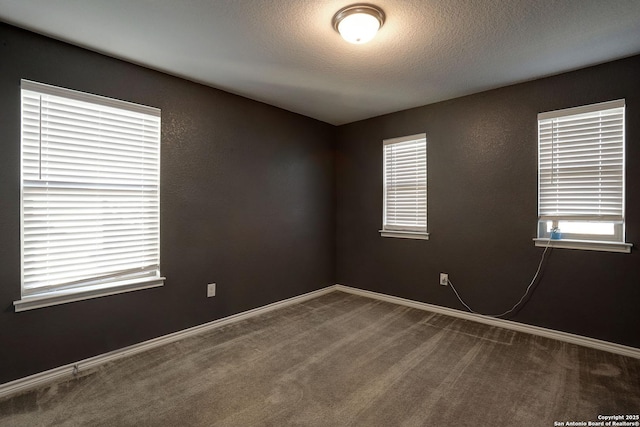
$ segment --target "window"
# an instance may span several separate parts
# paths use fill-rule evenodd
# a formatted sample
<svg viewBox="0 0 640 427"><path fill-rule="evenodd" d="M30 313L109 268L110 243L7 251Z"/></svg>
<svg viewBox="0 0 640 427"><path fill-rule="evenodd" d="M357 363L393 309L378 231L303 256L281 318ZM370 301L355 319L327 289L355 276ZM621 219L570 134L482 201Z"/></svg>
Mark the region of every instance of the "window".
<svg viewBox="0 0 640 427"><path fill-rule="evenodd" d="M542 246L547 245L550 238L552 246L580 249L603 250L621 252L630 252L630 244L625 243L624 228L625 139L624 128L625 104L624 99L538 114L538 174L539 178L538 193L538 230L536 244Z"/></svg>
<svg viewBox="0 0 640 427"><path fill-rule="evenodd" d="M383 141L384 153L383 167L384 171L383 186L384 197L383 210L383 226L380 232L383 237L396 237L418 239L428 239L427 226L427 189L426 156L426 134L419 134L410 136L385 140Z"/></svg>
<svg viewBox="0 0 640 427"><path fill-rule="evenodd" d="M21 209L22 285L21 300L14 303L17 311L162 285L164 278L160 277L159 258L159 198L160 110L153 108L28 81L21 80L22 118L21 130L22 166Z"/></svg>

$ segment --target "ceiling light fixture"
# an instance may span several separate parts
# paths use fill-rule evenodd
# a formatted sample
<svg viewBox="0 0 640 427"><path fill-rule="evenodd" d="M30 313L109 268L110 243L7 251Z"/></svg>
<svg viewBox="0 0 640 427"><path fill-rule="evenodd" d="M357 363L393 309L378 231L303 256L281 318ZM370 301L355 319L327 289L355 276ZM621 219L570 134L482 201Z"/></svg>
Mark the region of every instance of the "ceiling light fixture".
<svg viewBox="0 0 640 427"><path fill-rule="evenodd" d="M375 6L367 4L357 4L341 8L334 16L332 22L334 27L346 41L356 44L362 44L371 40L382 26L385 19L385 14L381 9Z"/></svg>

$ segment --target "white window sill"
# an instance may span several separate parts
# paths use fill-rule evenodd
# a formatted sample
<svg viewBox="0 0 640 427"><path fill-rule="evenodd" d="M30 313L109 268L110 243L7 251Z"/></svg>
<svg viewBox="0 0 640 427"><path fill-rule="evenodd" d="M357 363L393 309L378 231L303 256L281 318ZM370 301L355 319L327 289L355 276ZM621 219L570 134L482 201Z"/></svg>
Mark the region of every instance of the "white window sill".
<svg viewBox="0 0 640 427"><path fill-rule="evenodd" d="M80 289L74 289L44 293L39 295L29 296L23 297L20 301L14 301L15 311L19 312L77 301L134 291L163 286L165 277L155 277L151 278L139 279L134 281L132 280L116 286L104 284L84 287Z"/></svg>
<svg viewBox="0 0 640 427"><path fill-rule="evenodd" d="M388 230L379 230L382 237L404 238L408 239L429 240L429 234L425 232L402 231Z"/></svg>
<svg viewBox="0 0 640 427"><path fill-rule="evenodd" d="M550 240L547 238L534 238L535 246L540 247L545 247L573 249L600 251L623 253L630 253L633 245L629 243L610 242L600 241L574 240L561 239L557 240Z"/></svg>

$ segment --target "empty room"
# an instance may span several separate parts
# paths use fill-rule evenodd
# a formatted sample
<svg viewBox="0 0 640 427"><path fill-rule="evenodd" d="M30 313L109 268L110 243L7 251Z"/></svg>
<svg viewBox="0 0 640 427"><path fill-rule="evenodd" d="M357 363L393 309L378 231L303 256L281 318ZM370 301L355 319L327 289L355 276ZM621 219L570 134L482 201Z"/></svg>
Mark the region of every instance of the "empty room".
<svg viewBox="0 0 640 427"><path fill-rule="evenodd" d="M640 2L636 0L378 0L361 4L343 0L0 0L0 426L640 426Z"/></svg>

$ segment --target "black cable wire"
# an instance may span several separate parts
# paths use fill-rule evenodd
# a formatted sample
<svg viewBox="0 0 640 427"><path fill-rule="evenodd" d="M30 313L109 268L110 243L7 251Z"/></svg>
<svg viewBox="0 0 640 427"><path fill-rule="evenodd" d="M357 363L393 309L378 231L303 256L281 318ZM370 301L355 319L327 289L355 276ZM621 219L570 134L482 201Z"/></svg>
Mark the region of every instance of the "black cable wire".
<svg viewBox="0 0 640 427"><path fill-rule="evenodd" d="M538 277L540 272L547 252L550 247L550 239L546 246L543 252L535 274L527 288L525 292L517 303L510 309L500 314L484 314L477 312L470 308L470 306L466 304L460 296L458 292L451 281L447 279L448 284L449 284L456 295L459 301L472 313L490 317L502 317L512 312L521 304L528 294L531 288L536 281Z"/></svg>

